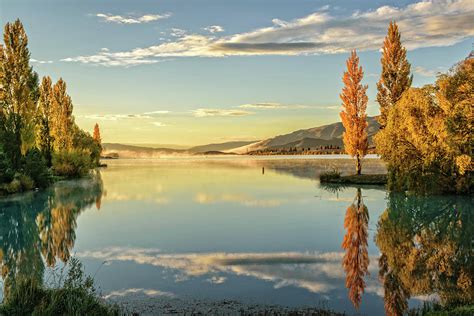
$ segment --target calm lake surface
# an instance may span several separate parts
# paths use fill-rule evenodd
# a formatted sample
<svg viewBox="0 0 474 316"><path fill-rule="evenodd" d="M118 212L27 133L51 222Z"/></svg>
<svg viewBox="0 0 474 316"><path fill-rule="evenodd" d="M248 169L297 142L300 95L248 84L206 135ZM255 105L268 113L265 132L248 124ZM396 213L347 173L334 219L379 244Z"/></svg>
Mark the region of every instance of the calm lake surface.
<svg viewBox="0 0 474 316"><path fill-rule="evenodd" d="M91 180L61 182L46 191L0 199L0 257L3 267L3 291L8 291L21 276L28 275L50 283L54 281L50 267L59 267L72 255L78 256L85 265L87 273L94 276L98 288L107 298L148 297L170 297L218 300L231 299L249 303L278 304L293 306L322 305L340 311L370 315L384 315L384 295L393 297L393 304L408 301L411 308L429 299L455 300L472 294L473 267L472 252L474 225L471 197L418 197L388 194L383 187L322 187L318 180L319 172L335 167L347 173L354 171L353 161L307 157L273 157L177 158L150 160L123 160L107 161L109 166ZM364 165L366 173L379 173L385 170L381 162L371 158ZM349 294L361 288L366 292L360 297ZM385 276L385 282L379 281L379 273ZM357 311L353 302L361 302ZM346 248L341 246L346 235Z"/></svg>

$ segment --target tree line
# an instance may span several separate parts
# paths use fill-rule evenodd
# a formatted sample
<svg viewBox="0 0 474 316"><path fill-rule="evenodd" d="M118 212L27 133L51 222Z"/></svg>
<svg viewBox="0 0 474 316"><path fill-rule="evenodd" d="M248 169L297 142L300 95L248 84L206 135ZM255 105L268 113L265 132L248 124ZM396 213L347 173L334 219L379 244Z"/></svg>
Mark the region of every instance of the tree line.
<svg viewBox="0 0 474 316"><path fill-rule="evenodd" d="M411 87L412 81L411 66L406 57L406 50L401 41L401 35L395 22L391 22L382 46L381 73L377 86L377 101L380 107L380 114L378 118L380 129L374 138L376 151L387 164L389 189L401 191L469 193L473 186L473 161L474 83L474 58L469 57L455 65L448 73L438 75L436 82L420 88ZM345 151L356 160L356 174L361 175L361 159L366 155L368 150L366 109L368 100L366 93L368 86L362 84L364 74L355 49L347 60L343 80L344 86L340 95L343 108L340 115L345 131L343 137Z"/></svg>
<svg viewBox="0 0 474 316"><path fill-rule="evenodd" d="M67 84L61 77L55 84L49 76L43 77L40 82L39 77L30 64L30 53L28 47L28 38L20 20L5 25L3 37L4 43L0 45L0 192L12 193L39 187L44 187L51 183L53 176L78 177L87 174L89 170L99 165L100 154L102 149L99 128L96 123L93 136L78 127L73 116L73 102L67 91Z"/></svg>

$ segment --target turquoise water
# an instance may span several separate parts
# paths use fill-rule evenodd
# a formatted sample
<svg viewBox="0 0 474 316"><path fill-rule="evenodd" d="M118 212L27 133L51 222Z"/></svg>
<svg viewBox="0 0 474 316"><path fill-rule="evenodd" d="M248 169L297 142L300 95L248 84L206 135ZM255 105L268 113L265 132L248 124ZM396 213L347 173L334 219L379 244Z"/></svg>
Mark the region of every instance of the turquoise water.
<svg viewBox="0 0 474 316"><path fill-rule="evenodd" d="M323 305L336 310L367 315L384 314L384 296L389 308L401 308L406 301L411 307L421 304L426 300L465 301L473 298L472 238L474 227L471 197L418 197L387 193L383 187L326 187L319 185L318 176L321 171L336 168L346 173L353 172L353 163L345 159L295 158L287 157L219 158L106 161L110 164L92 179L57 183L52 189L0 200L0 241L4 291L8 291L20 277L26 275L54 284L55 278L51 267L59 267L72 255L80 258L89 274L93 275L101 293L107 297L125 299L129 296L194 298L203 299L233 299L245 302L296 306L309 305ZM376 159L364 163L365 172L378 173L385 171L383 165ZM346 247L341 246L346 235Z"/></svg>

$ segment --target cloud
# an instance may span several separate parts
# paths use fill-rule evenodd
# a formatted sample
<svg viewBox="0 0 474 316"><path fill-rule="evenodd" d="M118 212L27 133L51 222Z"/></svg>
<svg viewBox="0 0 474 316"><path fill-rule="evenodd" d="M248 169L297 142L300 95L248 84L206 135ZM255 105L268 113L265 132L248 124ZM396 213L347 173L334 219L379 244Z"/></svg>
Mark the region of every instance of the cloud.
<svg viewBox="0 0 474 316"><path fill-rule="evenodd" d="M414 68L415 73L422 75L420 76L431 77L432 77L436 76L438 72L437 72L433 70L427 69L423 67L419 66L418 66Z"/></svg>
<svg viewBox="0 0 474 316"><path fill-rule="evenodd" d="M245 195L233 194L228 194L214 195L200 192L195 195L195 201L200 204L210 204L226 202L231 202L238 203L244 206L249 207L262 207L267 208L277 207L281 205L287 201L276 199L257 199L253 197Z"/></svg>
<svg viewBox="0 0 474 316"><path fill-rule="evenodd" d="M137 296L144 295L148 297L155 297L159 296L170 297L170 298L175 297L175 294L174 294L170 292L166 292L153 289L133 288L129 288L131 289L127 289L118 291L113 291L103 297L105 299L107 299L119 297Z"/></svg>
<svg viewBox="0 0 474 316"><path fill-rule="evenodd" d="M327 293L337 289L345 291L345 275L341 262L344 254L340 252L319 253L315 252L285 252L263 253L200 253L166 254L148 249L134 248L109 248L101 250L81 252L76 255L80 257L117 262L132 262L143 265L147 265L176 270L175 281L184 281L190 278L205 276L207 281L219 284L225 281L224 273L232 275L252 277L264 281L273 282L275 289L290 286L302 288L314 293ZM367 278L367 292L376 293L383 293L381 286L376 278ZM370 256L369 272L373 275L378 275L377 256Z"/></svg>
<svg viewBox="0 0 474 316"><path fill-rule="evenodd" d="M195 117L216 117L237 116L244 116L253 114L254 113L248 111L242 110L237 110L229 109L231 110L223 109L211 109L199 108L201 109L194 110L192 111Z"/></svg>
<svg viewBox="0 0 474 316"><path fill-rule="evenodd" d="M136 114L107 114L103 115L97 114L90 114L92 115L88 115L80 116L87 119L102 121L115 121L127 119L150 119L154 118L148 115Z"/></svg>
<svg viewBox="0 0 474 316"><path fill-rule="evenodd" d="M252 103L240 105L239 108L263 109L301 109L308 108L311 107L307 105L303 105L293 104L287 105L278 103L270 102L262 102L258 103Z"/></svg>
<svg viewBox="0 0 474 316"><path fill-rule="evenodd" d="M182 29L176 28L172 28L171 31L170 35L174 37L182 37L186 35L187 31Z"/></svg>
<svg viewBox="0 0 474 316"><path fill-rule="evenodd" d="M168 110L157 110L155 111L146 112L143 114L147 115L162 114L168 114L172 112Z"/></svg>
<svg viewBox="0 0 474 316"><path fill-rule="evenodd" d="M208 26L202 29L206 31L207 31L211 33L217 33L224 32L224 28L222 26L216 25L212 25Z"/></svg>
<svg viewBox="0 0 474 316"><path fill-rule="evenodd" d="M161 122L152 122L153 125L157 127L162 127L169 126Z"/></svg>
<svg viewBox="0 0 474 316"><path fill-rule="evenodd" d="M122 24L136 24L147 23L155 21L162 19L168 18L172 15L169 13L161 14L148 14L140 16L126 16L107 14L101 13L97 13L95 16L100 18L106 22Z"/></svg>
<svg viewBox="0 0 474 316"><path fill-rule="evenodd" d="M53 62L54 61L48 60L39 60L32 58L30 58L30 62L40 64L52 64Z"/></svg>
<svg viewBox="0 0 474 316"><path fill-rule="evenodd" d="M113 66L134 65L158 62L159 58L174 57L214 57L270 55L291 55L289 56L344 53L355 48L359 50L377 50L381 47L390 20L396 20L402 33L403 44L409 49L437 46L447 46L455 44L474 35L474 2L470 0L425 0L402 7L382 6L376 9L363 12L357 11L348 16L342 17L333 15L328 11L317 11L306 16L289 21L274 18L271 25L243 33L220 37L197 34L180 34L175 41L119 52L100 52L98 54L62 59L66 61Z"/></svg>

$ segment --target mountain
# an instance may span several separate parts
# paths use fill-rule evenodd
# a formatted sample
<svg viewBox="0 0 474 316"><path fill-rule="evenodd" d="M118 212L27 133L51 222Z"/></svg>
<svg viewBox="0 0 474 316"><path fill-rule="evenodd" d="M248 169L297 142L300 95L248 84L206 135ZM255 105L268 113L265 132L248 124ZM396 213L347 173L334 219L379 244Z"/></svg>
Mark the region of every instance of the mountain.
<svg viewBox="0 0 474 316"><path fill-rule="evenodd" d="M245 146L256 142L254 141L232 141L230 142L218 143L212 144L202 145L189 148L188 151L191 153L202 153L211 152L228 151L234 148Z"/></svg>
<svg viewBox="0 0 474 316"><path fill-rule="evenodd" d="M299 130L288 134L281 135L240 147L227 150L237 153L244 154L248 152L259 150L284 148L297 147L299 141L306 140L301 145L301 147L311 147L329 145L342 146L342 137L344 130L344 128L341 122L340 122L330 124L312 128ZM375 117L368 117L368 126L369 142L372 143L372 136L379 130L379 125ZM313 144L308 146L307 144Z"/></svg>

